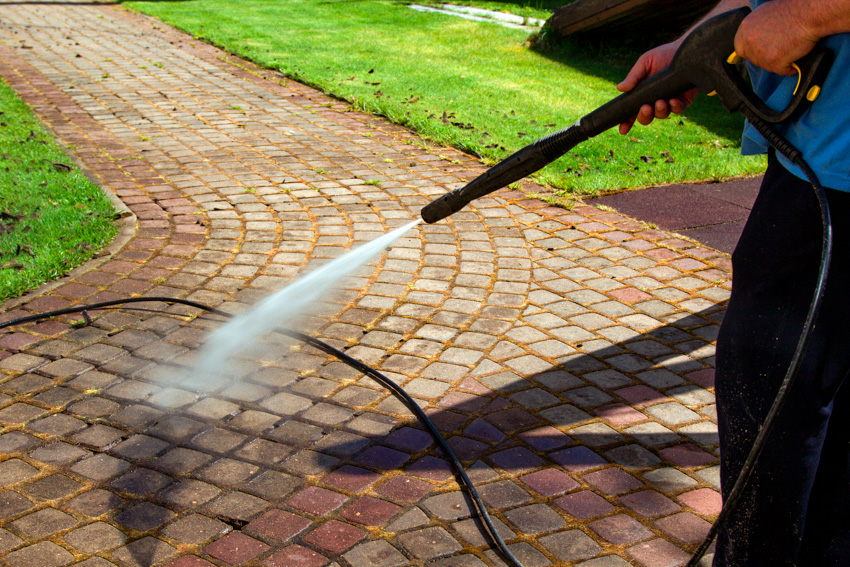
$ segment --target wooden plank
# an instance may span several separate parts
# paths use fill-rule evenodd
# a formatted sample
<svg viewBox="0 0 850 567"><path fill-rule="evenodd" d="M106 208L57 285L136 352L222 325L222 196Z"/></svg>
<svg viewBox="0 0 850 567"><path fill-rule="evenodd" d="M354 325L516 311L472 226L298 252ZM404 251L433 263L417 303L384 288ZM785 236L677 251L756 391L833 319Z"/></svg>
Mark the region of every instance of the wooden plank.
<svg viewBox="0 0 850 567"><path fill-rule="evenodd" d="M590 19L598 18L603 15L611 12L616 13L629 9L633 6L643 4L652 0L576 0L576 1L557 10L550 20L551 24L558 30L562 27L579 25L584 22Z"/></svg>
<svg viewBox="0 0 850 567"><path fill-rule="evenodd" d="M555 27L561 35L569 34L584 29L591 29L606 21L620 18L642 8L647 2L647 0L621 0L617 2L608 2L609 5L603 9L594 12L587 10L576 10L572 19L563 19L562 27ZM558 24L553 16L553 25L558 26ZM576 2L576 4L583 4L583 2ZM569 17L570 13L565 16Z"/></svg>
<svg viewBox="0 0 850 567"><path fill-rule="evenodd" d="M550 26L560 35L591 31L597 33L621 30L626 27L637 28L642 25L652 26L653 31L667 30L673 33L680 33L716 5L718 1L694 0L578 0L557 11L549 21Z"/></svg>
<svg viewBox="0 0 850 567"><path fill-rule="evenodd" d="M609 31L617 31L629 26L636 28L640 26L651 26L654 31L665 28L677 33L683 31L712 8L701 2L693 2L689 3L678 0L653 0L651 6L644 2L627 11L620 13L609 12L607 18L594 18L593 21L586 20L587 24L583 30L590 31L603 27Z"/></svg>

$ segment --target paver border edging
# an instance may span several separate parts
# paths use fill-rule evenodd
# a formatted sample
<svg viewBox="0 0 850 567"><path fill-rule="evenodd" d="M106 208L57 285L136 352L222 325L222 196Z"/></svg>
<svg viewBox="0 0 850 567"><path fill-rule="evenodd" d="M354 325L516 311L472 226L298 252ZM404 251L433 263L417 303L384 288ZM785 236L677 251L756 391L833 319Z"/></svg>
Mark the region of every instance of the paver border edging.
<svg viewBox="0 0 850 567"><path fill-rule="evenodd" d="M33 117L50 133L54 141L90 182L95 184L102 193L111 203L118 215L116 222L120 222L116 236L91 258L71 270L63 276L45 283L18 296L0 301L0 306L8 310L12 310L38 297L42 296L84 274L95 269L112 258L122 250L138 232L139 225L137 217L118 196L106 187L93 171L74 153L70 150L60 134L36 110L9 82L4 73L0 73L6 82L27 105L30 109ZM0 44L0 72L5 67L11 67L12 71L21 75L20 70L25 67L37 72L33 67L16 55L12 49L6 45Z"/></svg>

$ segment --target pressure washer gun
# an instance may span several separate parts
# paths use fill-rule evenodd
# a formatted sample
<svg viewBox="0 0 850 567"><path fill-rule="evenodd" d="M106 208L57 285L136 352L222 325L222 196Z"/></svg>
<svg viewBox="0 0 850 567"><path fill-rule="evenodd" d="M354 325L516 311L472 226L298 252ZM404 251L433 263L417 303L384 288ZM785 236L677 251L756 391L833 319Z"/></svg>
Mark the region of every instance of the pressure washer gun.
<svg viewBox="0 0 850 567"><path fill-rule="evenodd" d="M753 91L738 69L740 59L734 51L734 37L741 22L750 12L750 8L741 8L712 17L690 33L680 46L669 66L645 79L632 90L619 96L585 116L569 127L541 138L508 157L463 187L443 195L423 208L420 215L427 223L434 223L458 211L470 202L519 180L551 163L577 145L635 116L643 105L672 98L694 87L705 93L717 95L729 112L741 112L781 154L792 150L770 125L795 118L808 108L819 94L834 57L830 50L818 47L797 63L798 84L791 102L784 111L775 111L766 106Z"/></svg>

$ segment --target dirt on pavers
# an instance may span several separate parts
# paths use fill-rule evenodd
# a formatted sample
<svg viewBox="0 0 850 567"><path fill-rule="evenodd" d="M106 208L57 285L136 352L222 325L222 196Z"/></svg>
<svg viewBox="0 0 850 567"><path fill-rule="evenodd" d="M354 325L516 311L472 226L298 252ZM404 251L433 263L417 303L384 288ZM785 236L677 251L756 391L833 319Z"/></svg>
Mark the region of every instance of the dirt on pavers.
<svg viewBox="0 0 850 567"><path fill-rule="evenodd" d="M464 461L511 547L526 565L571 564L593 566L682 564L718 510L717 442L712 388L714 340L729 292L729 257L594 207L556 208L505 190L438 224L421 226L356 275L300 327L398 380L422 404ZM250 381L202 397L174 382L171 367L190 366L203 335L221 323L190 308L150 302L147 311L90 312L91 324L71 325L76 316L16 327L0 335L0 552L9 565L260 565L499 565L434 444L399 401L356 372L318 352L271 337L263 354L242 360ZM118 194L139 219L137 235L113 257L45 294L4 304L0 321L83 302L148 295L182 297L236 312L310 267L416 217L421 205L483 170L475 160L455 150L429 147L405 130L349 109L345 104L232 58L150 19L107 5L8 3L0 31L0 75L17 90L102 184Z"/></svg>

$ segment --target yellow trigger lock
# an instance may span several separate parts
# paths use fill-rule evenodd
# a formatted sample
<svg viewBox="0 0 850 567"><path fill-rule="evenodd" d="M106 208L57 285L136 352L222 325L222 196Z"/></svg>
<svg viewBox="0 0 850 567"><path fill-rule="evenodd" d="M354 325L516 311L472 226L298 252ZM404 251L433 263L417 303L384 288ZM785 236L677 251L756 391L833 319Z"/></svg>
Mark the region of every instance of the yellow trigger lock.
<svg viewBox="0 0 850 567"><path fill-rule="evenodd" d="M813 85L809 90L807 94L806 99L810 102L814 102L818 97L821 92L821 87L817 85Z"/></svg>
<svg viewBox="0 0 850 567"><path fill-rule="evenodd" d="M810 102L814 102L819 96L821 92L821 87L817 85L813 85L806 94L806 99ZM797 84L794 89L793 93L795 96L799 89L802 79L802 71L796 63L791 63L792 67L797 71ZM729 56L726 61L728 64L733 65L738 64L742 59L734 50ZM715 90L707 94L707 96L713 96L717 94Z"/></svg>
<svg viewBox="0 0 850 567"><path fill-rule="evenodd" d="M797 84L794 89L793 93L795 96L800 86L802 78L802 72L799 66L795 63L791 63L791 66L796 70L797 74ZM812 92L810 91L809 95Z"/></svg>

